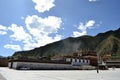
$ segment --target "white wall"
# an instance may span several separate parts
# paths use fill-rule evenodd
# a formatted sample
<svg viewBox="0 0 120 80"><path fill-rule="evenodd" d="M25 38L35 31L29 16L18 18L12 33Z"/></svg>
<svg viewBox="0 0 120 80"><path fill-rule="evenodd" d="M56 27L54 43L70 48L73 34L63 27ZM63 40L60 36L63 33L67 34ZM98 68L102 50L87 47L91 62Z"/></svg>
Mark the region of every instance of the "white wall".
<svg viewBox="0 0 120 80"><path fill-rule="evenodd" d="M90 63L90 60L84 59L77 59L75 62L75 59L73 59L71 64L74 66L87 65L91 64Z"/></svg>
<svg viewBox="0 0 120 80"><path fill-rule="evenodd" d="M17 62L13 62L12 68L15 69L17 68L18 63Z"/></svg>
<svg viewBox="0 0 120 80"><path fill-rule="evenodd" d="M18 68L16 67L22 67L20 68L24 67L22 68L27 67L33 69L70 69L75 68L70 64L60 64L46 63L42 63L28 62L13 62L13 68L16 69Z"/></svg>
<svg viewBox="0 0 120 80"><path fill-rule="evenodd" d="M66 58L66 62L71 62L71 58Z"/></svg>
<svg viewBox="0 0 120 80"><path fill-rule="evenodd" d="M78 65L76 66L85 65L89 65L90 64L90 60L86 59L82 59L72 58L66 58L66 62L71 62L72 65Z"/></svg>
<svg viewBox="0 0 120 80"><path fill-rule="evenodd" d="M9 68L11 68L11 62L9 62L8 65Z"/></svg>

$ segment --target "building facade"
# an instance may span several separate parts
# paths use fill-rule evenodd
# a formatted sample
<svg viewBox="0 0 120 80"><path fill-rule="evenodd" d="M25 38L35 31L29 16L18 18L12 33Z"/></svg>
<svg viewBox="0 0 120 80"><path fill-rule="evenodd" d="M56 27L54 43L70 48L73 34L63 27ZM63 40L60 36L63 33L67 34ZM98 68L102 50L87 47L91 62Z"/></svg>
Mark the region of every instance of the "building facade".
<svg viewBox="0 0 120 80"><path fill-rule="evenodd" d="M23 69L36 70L68 70L75 69L79 69L79 67L72 66L70 62L60 62L56 61L58 62L52 61L35 61L25 60L27 61L23 60L11 60L10 62L9 60L8 67L10 68L19 70Z"/></svg>
<svg viewBox="0 0 120 80"><path fill-rule="evenodd" d="M66 62L71 62L71 65L74 66L89 65L90 65L90 60L86 58L75 57L67 56L65 59Z"/></svg>

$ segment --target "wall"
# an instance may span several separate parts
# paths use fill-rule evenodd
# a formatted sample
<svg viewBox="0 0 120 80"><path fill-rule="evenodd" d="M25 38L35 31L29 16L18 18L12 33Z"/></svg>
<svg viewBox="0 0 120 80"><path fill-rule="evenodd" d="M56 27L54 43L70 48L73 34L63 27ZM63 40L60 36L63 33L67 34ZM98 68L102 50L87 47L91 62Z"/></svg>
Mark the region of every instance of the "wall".
<svg viewBox="0 0 120 80"><path fill-rule="evenodd" d="M75 66L88 65L90 64L90 60L86 59L80 59L70 58L66 58L66 62L71 62L72 65Z"/></svg>
<svg viewBox="0 0 120 80"><path fill-rule="evenodd" d="M26 69L24 68L29 69L34 69L32 70L39 69L49 69L47 70L51 69L49 70L56 69L76 69L79 67L75 67L70 64L58 64L46 63L42 63L28 62L13 62L13 68L16 69Z"/></svg>
<svg viewBox="0 0 120 80"><path fill-rule="evenodd" d="M5 58L0 58L0 67L7 67L8 65L8 60Z"/></svg>

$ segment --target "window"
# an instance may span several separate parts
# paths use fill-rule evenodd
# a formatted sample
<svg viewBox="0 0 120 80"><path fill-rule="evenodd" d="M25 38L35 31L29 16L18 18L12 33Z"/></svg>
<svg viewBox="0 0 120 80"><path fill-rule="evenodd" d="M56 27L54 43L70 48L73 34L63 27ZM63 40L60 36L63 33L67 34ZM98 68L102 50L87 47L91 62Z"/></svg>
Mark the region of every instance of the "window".
<svg viewBox="0 0 120 80"><path fill-rule="evenodd" d="M72 62L75 62L75 59L73 57Z"/></svg>
<svg viewBox="0 0 120 80"><path fill-rule="evenodd" d="M78 58L76 62L79 62L79 60Z"/></svg>

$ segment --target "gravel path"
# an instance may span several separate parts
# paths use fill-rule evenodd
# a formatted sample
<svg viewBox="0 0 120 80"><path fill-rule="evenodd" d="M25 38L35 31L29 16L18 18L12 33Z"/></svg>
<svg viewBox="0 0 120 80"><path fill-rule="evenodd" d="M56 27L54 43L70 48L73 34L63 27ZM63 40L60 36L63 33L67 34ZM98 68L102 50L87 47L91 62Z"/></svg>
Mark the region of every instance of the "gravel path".
<svg viewBox="0 0 120 80"><path fill-rule="evenodd" d="M0 75L0 80L6 80L1 74Z"/></svg>

